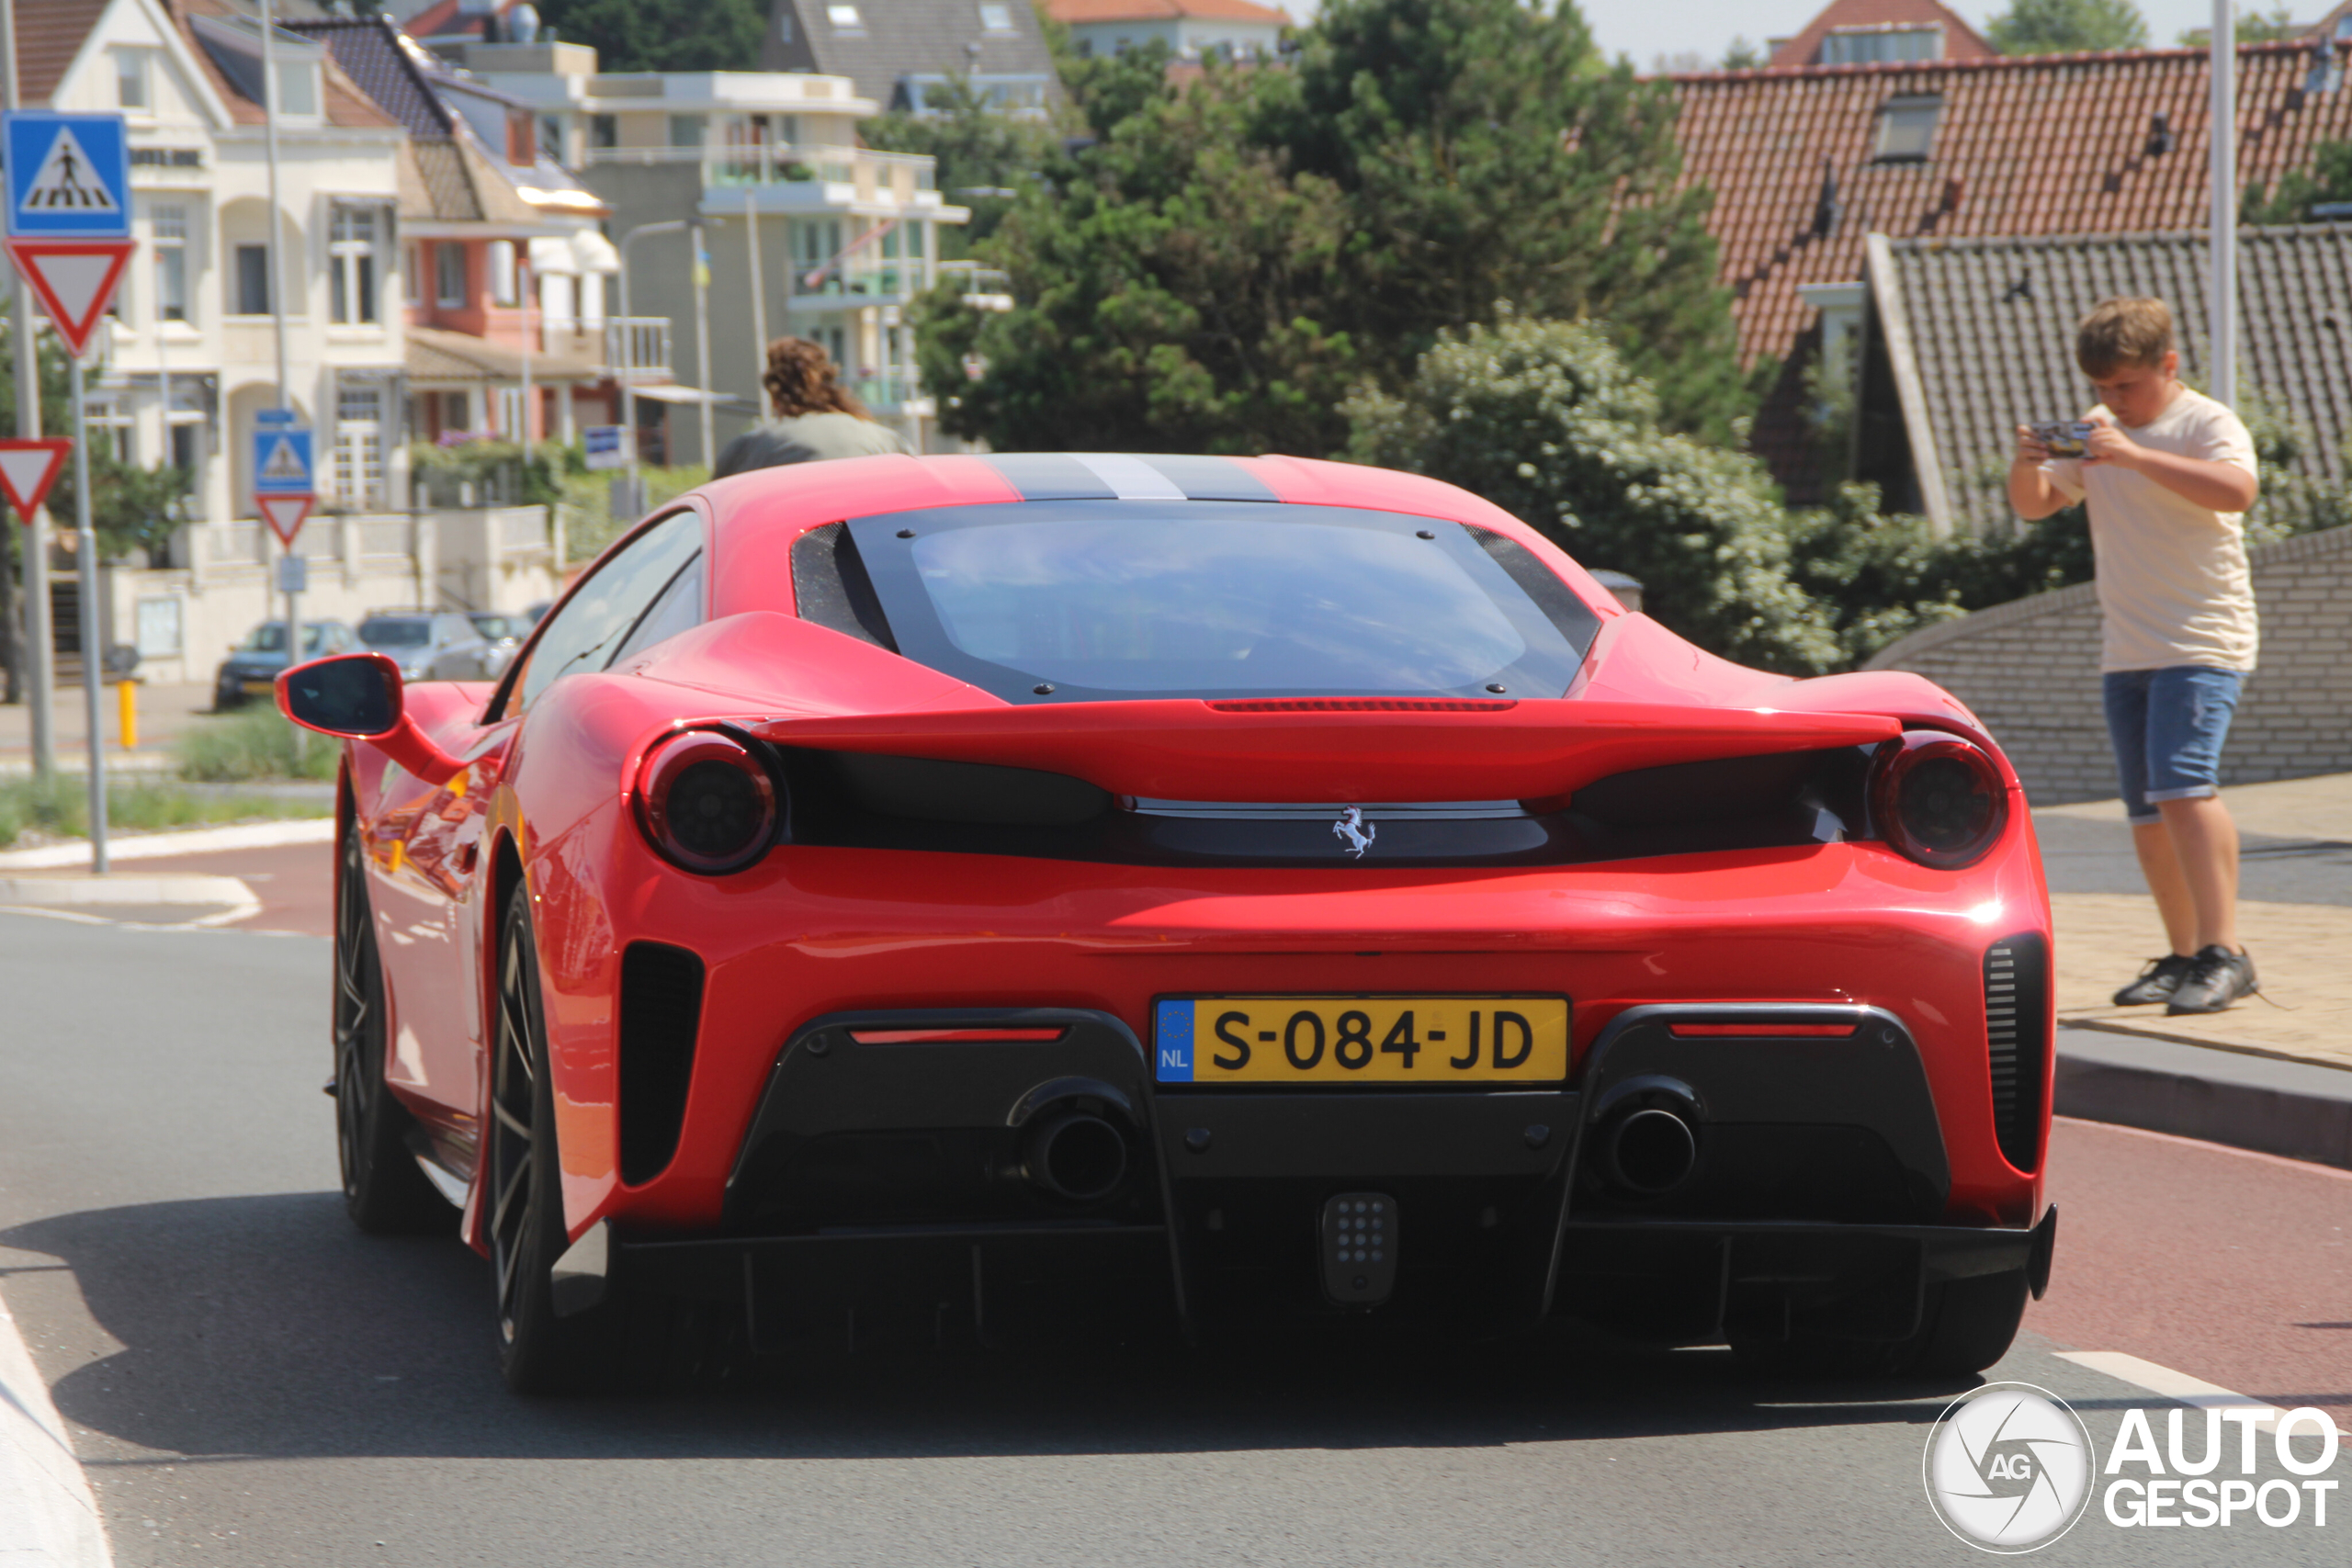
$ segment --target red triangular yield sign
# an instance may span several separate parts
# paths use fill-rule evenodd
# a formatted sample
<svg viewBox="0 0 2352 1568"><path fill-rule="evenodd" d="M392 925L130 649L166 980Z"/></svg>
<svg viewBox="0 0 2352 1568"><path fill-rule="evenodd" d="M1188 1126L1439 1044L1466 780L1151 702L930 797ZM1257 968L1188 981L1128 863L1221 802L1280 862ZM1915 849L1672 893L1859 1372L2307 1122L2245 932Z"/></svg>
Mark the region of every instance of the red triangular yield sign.
<svg viewBox="0 0 2352 1568"><path fill-rule="evenodd" d="M28 525L62 470L73 443L69 438L14 438L0 440L0 491L17 512L21 520Z"/></svg>
<svg viewBox="0 0 2352 1568"><path fill-rule="evenodd" d="M309 513L315 498L311 495L269 495L255 498L263 517L286 547L290 549Z"/></svg>
<svg viewBox="0 0 2352 1568"><path fill-rule="evenodd" d="M117 288L137 242L127 240L89 240L58 241L11 239L6 244L17 269L28 282L75 358L85 352Z"/></svg>

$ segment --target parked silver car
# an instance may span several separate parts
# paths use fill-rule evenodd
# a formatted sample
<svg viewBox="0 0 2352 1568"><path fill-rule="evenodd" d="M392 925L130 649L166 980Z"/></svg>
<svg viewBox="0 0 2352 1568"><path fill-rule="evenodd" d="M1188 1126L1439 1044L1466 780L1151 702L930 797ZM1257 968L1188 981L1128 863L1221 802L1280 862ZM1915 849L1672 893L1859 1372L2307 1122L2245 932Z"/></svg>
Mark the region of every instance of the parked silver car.
<svg viewBox="0 0 2352 1568"><path fill-rule="evenodd" d="M465 615L454 613L380 612L369 615L356 628L359 642L368 649L392 658L406 681L492 679L503 667L503 661Z"/></svg>
<svg viewBox="0 0 2352 1568"><path fill-rule="evenodd" d="M491 674L502 676L533 626L533 620L522 614L474 613L468 617L476 630L490 647L493 661Z"/></svg>

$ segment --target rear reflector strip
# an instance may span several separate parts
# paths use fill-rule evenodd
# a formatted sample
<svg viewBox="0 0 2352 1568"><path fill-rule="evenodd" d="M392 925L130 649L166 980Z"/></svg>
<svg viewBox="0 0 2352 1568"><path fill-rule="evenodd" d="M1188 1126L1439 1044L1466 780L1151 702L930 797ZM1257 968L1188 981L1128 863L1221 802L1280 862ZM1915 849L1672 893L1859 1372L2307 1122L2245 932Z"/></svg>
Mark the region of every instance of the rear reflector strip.
<svg viewBox="0 0 2352 1568"><path fill-rule="evenodd" d="M1048 1043L1061 1040L1067 1030L1060 1027L1025 1028L950 1028L851 1031L851 1039L860 1044L891 1044L954 1043Z"/></svg>
<svg viewBox="0 0 2352 1568"><path fill-rule="evenodd" d="M1842 1038L1854 1036L1860 1026L1855 1024L1740 1022L1736 1023L1674 1023L1669 1032L1676 1037L1802 1038Z"/></svg>
<svg viewBox="0 0 2352 1568"><path fill-rule="evenodd" d="M1489 713L1506 711L1517 705L1515 700L1481 701L1396 699L1269 699L1212 701L1207 704L1213 710L1225 713L1318 713L1401 712L1406 713L1459 712Z"/></svg>

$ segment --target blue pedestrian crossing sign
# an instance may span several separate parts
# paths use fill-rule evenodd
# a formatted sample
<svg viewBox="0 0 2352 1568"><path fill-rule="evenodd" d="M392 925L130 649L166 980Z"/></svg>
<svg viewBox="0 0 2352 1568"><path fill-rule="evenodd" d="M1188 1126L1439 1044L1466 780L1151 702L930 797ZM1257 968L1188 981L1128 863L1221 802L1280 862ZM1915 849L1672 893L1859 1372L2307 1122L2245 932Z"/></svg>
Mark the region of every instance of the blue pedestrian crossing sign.
<svg viewBox="0 0 2352 1568"><path fill-rule="evenodd" d="M119 115L13 112L4 117L7 233L16 238L118 239L130 237L130 197L125 120Z"/></svg>
<svg viewBox="0 0 2352 1568"><path fill-rule="evenodd" d="M283 496L309 496L315 493L313 485L312 434L311 429L282 426L264 426L254 433L254 491L256 497Z"/></svg>

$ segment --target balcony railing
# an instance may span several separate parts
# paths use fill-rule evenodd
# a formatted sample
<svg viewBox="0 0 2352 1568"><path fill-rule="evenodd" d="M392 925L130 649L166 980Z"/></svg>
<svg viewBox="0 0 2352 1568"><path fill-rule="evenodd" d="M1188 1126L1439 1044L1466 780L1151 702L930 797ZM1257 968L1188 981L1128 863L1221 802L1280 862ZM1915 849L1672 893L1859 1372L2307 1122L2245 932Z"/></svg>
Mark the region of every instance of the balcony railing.
<svg viewBox="0 0 2352 1568"><path fill-rule="evenodd" d="M591 166L677 166L699 164L704 186L735 187L828 184L855 186L860 199L872 199L887 189L901 201L911 200L915 192L935 190L934 160L927 155L882 152L831 144L812 146L766 143L744 146L591 149L587 157Z"/></svg>
<svg viewBox="0 0 2352 1568"><path fill-rule="evenodd" d="M654 380L667 379L672 376L671 321L667 317L608 317L605 323L604 363L618 379Z"/></svg>

